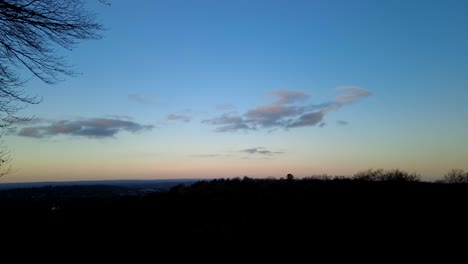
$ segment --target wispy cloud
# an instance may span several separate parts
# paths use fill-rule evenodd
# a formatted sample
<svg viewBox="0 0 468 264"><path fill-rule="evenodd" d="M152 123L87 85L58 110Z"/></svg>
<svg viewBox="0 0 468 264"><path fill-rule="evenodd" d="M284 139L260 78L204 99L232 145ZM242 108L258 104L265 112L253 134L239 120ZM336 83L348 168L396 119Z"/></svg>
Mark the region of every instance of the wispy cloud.
<svg viewBox="0 0 468 264"><path fill-rule="evenodd" d="M106 117L113 119L127 120L131 121L129 120L133 120L134 119L130 116L126 115L106 115Z"/></svg>
<svg viewBox="0 0 468 264"><path fill-rule="evenodd" d="M118 133L124 131L132 133L153 129L153 125L142 125L128 120L105 118L89 118L91 119L68 120L52 121L48 121L47 124L26 127L22 127L17 133L18 136L37 138L50 137L60 135L78 136L92 138L108 138L113 137Z"/></svg>
<svg viewBox="0 0 468 264"><path fill-rule="evenodd" d="M359 87L350 86L348 87L340 87L336 88L337 91L341 91L345 92L343 94L336 97L334 102L326 110L328 111L341 108L341 107L355 103L366 97L368 97L372 95L372 94L369 90L363 89Z"/></svg>
<svg viewBox="0 0 468 264"><path fill-rule="evenodd" d="M208 120L205 120L201 122L219 126L216 129L217 132L225 132L243 130L251 130L256 129L251 127L246 123L246 122L243 117L235 115L231 113L228 113L224 114L219 117Z"/></svg>
<svg viewBox="0 0 468 264"><path fill-rule="evenodd" d="M222 155L216 154L201 154L197 155L191 155L191 157L206 158L210 158L219 157Z"/></svg>
<svg viewBox="0 0 468 264"><path fill-rule="evenodd" d="M187 115L180 114L176 114L172 113L173 114L169 114L167 117L168 120L177 121L190 122L192 118L191 116Z"/></svg>
<svg viewBox="0 0 468 264"><path fill-rule="evenodd" d="M341 91L345 91L345 94L343 94L337 97L336 100L343 103L348 102L354 102L364 97L371 96L372 94L371 92L365 89L360 88L360 87L349 86L347 87L340 87L336 88L336 90Z"/></svg>
<svg viewBox="0 0 468 264"><path fill-rule="evenodd" d="M52 121L49 119L42 118L36 117L33 118L24 120L16 122L15 121L15 125L24 126L31 125L35 125L43 123L46 123Z"/></svg>
<svg viewBox="0 0 468 264"><path fill-rule="evenodd" d="M273 131L281 127L285 129L308 126L314 126L325 127L324 117L329 112L357 102L364 98L372 95L371 91L357 87L340 87L335 90L343 93L331 101L318 104L307 104L306 101L310 97L301 91L275 90L267 94L278 98L273 104L255 107L240 115L233 113L225 113L220 116L210 119L201 122L217 126L215 131L220 132L233 132L243 130L256 130L265 128L269 131Z"/></svg>
<svg viewBox="0 0 468 264"><path fill-rule="evenodd" d="M229 110L234 109L234 107L231 103L227 102L224 103L216 105L216 109L221 110Z"/></svg>
<svg viewBox="0 0 468 264"><path fill-rule="evenodd" d="M310 97L301 91L285 90L274 90L270 92L269 91L269 95L277 98L276 104L279 105L291 104L299 102L305 101Z"/></svg>
<svg viewBox="0 0 468 264"><path fill-rule="evenodd" d="M127 99L134 102L145 105L151 105L155 103L139 94L128 94Z"/></svg>
<svg viewBox="0 0 468 264"><path fill-rule="evenodd" d="M263 147L256 147L258 148L254 148L244 149L239 152L242 152L252 154L257 154L271 156L280 154L284 154L284 152L278 151L271 151Z"/></svg>
<svg viewBox="0 0 468 264"><path fill-rule="evenodd" d="M339 125L344 126L349 124L349 122L341 120L338 120L337 123Z"/></svg>
<svg viewBox="0 0 468 264"><path fill-rule="evenodd" d="M254 148L250 148L239 150L223 152L207 154L200 154L190 155L190 157L201 158L231 158L238 159L236 158L247 159L263 159L268 158L268 159L272 158L277 155L285 154L285 151L273 151L268 149L264 147L256 147Z"/></svg>

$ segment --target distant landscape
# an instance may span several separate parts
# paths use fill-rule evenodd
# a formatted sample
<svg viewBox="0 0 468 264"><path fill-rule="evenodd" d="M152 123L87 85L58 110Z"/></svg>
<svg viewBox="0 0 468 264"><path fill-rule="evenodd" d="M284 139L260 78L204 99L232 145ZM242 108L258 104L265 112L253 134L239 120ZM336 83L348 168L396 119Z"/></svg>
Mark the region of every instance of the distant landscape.
<svg viewBox="0 0 468 264"><path fill-rule="evenodd" d="M467 177L462 170L452 170L443 180L436 182L423 182L413 174L398 170L387 171L379 170L368 170L347 178L341 177L319 176L296 179L291 173L280 179L254 179L249 177L205 180L115 181L73 183L5 189L0 191L0 210L5 217L2 222L11 226L22 226L31 232L46 231L62 235L60 229L79 236L83 234L94 235L88 232L135 235L140 234L161 236L178 234L189 235L228 235L269 234L273 231L278 234L291 235L323 235L327 232L344 232L351 235L358 231L375 229L381 234L392 235L393 227L404 227L397 232L411 228L412 232L423 232L428 226L435 225L448 229L466 223L468 217L464 212L468 199L468 183L451 181L451 176Z"/></svg>
<svg viewBox="0 0 468 264"><path fill-rule="evenodd" d="M10 183L0 183L0 190L20 188L29 188L48 187L79 186L102 185L108 186L125 187L137 189L151 189L157 191L166 191L170 188L178 184L189 184L197 181L200 179L172 179L170 180L107 180L79 181L45 182Z"/></svg>

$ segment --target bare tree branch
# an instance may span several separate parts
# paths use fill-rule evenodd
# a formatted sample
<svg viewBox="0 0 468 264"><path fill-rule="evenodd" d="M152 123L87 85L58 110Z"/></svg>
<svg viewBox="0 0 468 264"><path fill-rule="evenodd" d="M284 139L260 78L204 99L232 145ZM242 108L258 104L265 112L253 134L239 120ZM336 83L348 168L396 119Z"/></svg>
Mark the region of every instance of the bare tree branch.
<svg viewBox="0 0 468 264"><path fill-rule="evenodd" d="M102 25L96 22L95 15L85 9L83 0L0 0L0 129L6 129L15 122L28 120L28 118L18 117L16 113L28 105L40 103L41 99L34 96L29 96L23 89L28 80L18 73L27 71L47 84L52 84L62 81L61 76L73 76L74 72L61 56L57 56L58 49L71 50L80 40L97 39L101 38L99 32L103 29ZM9 160L4 157L6 152L0 148L0 167L3 167L4 161ZM99 0L103 4L110 5L107 0Z"/></svg>

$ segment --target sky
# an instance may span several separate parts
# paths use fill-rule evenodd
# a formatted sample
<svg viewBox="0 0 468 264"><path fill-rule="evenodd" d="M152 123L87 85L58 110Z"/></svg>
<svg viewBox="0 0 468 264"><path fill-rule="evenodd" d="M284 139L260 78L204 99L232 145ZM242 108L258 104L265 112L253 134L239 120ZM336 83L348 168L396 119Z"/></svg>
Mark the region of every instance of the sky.
<svg viewBox="0 0 468 264"><path fill-rule="evenodd" d="M20 115L34 117L32 121L16 125L3 139L11 153L13 172L0 178L0 182L57 181L121 179L151 179L251 177L284 177L289 173L301 177L324 174L350 176L359 171L371 168L398 169L418 172L426 180L440 178L452 168L468 169L468 86L468 2L451 0L400 1L296 0L198 0L136 1L110 0L111 6L90 0L86 3L105 27L102 39L82 42L71 51L59 51L79 74L55 85L47 85L34 78L29 81L26 92L43 98L42 103L22 109Z"/></svg>

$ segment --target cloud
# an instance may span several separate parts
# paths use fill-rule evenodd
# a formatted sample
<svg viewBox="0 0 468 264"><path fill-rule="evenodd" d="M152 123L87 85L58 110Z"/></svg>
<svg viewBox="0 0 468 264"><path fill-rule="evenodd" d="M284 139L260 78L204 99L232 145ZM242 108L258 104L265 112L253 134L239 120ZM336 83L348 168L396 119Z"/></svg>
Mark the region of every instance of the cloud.
<svg viewBox="0 0 468 264"><path fill-rule="evenodd" d="M118 133L124 131L132 133L153 129L153 125L142 125L131 121L118 119L104 118L90 118L92 119L69 120L53 121L49 121L48 124L42 125L25 127L21 128L17 134L19 136L38 138L50 137L60 135L79 136L91 138L106 138L113 137Z"/></svg>
<svg viewBox="0 0 468 264"><path fill-rule="evenodd" d="M218 132L225 132L241 130L250 130L255 129L250 127L249 126L246 121L240 116L230 114L232 113L227 113L225 114L224 114L219 117L208 120L205 120L201 122L203 123L207 123L212 125L216 125L220 126L215 130Z"/></svg>
<svg viewBox="0 0 468 264"><path fill-rule="evenodd" d="M344 91L348 92L344 94L337 97L337 101L351 101L355 100L372 95L372 93L368 90L357 87L351 86L347 86L349 87L340 87L336 88L336 90L340 91Z"/></svg>
<svg viewBox="0 0 468 264"><path fill-rule="evenodd" d="M169 114L167 117L168 120L178 121L189 122L191 121L192 117L188 115L174 114Z"/></svg>
<svg viewBox="0 0 468 264"><path fill-rule="evenodd" d="M258 148L253 148L241 150L240 152L242 152L252 154L257 154L271 156L280 154L284 154L284 152L276 152L265 149L267 148L260 147L256 147Z"/></svg>
<svg viewBox="0 0 468 264"><path fill-rule="evenodd" d="M33 117L33 118L20 121L15 124L23 126L28 125L34 125L48 122L51 120L37 117Z"/></svg>
<svg viewBox="0 0 468 264"><path fill-rule="evenodd" d="M227 110L234 109L234 106L230 103L226 102L221 104L216 105L216 109L221 110Z"/></svg>
<svg viewBox="0 0 468 264"><path fill-rule="evenodd" d="M307 100L309 96L305 94L305 93L301 91L283 90L274 90L270 92L269 91L269 95L276 97L278 97L278 99L275 104L279 105L292 104L298 102L305 101Z"/></svg>
<svg viewBox="0 0 468 264"><path fill-rule="evenodd" d="M218 154L200 154L198 155L191 155L191 157L207 158L212 158L222 156Z"/></svg>
<svg viewBox="0 0 468 264"><path fill-rule="evenodd" d="M338 91L344 91L345 93L341 95L336 97L335 100L334 104L330 106L330 110L338 108L340 108L345 105L349 105L350 104L355 103L364 98L372 95L372 93L368 90L357 87L350 86L348 87L339 87L335 89Z"/></svg>
<svg viewBox="0 0 468 264"><path fill-rule="evenodd" d="M313 112L302 115L296 120L288 125L289 128L305 126L314 126L318 124L322 121L324 116L324 112L323 111L319 111L317 112Z"/></svg>
<svg viewBox="0 0 468 264"><path fill-rule="evenodd" d="M280 127L287 126L288 121L287 118L288 118L302 114L305 110L301 107L290 106L276 105L267 106L257 107L248 111L245 115L247 122L259 125L263 127L271 127L278 126Z"/></svg>
<svg viewBox="0 0 468 264"><path fill-rule="evenodd" d="M129 121L133 120L133 118L127 115L106 115L106 117L108 117L112 119L116 119L129 120Z"/></svg>
<svg viewBox="0 0 468 264"><path fill-rule="evenodd" d="M344 126L349 124L349 122L341 120L338 120L337 123L339 125Z"/></svg>
<svg viewBox="0 0 468 264"><path fill-rule="evenodd" d="M138 94L128 94L127 99L128 97L128 100L141 104L145 105L149 105L153 104L153 102L143 97L142 95Z"/></svg>
<svg viewBox="0 0 468 264"><path fill-rule="evenodd" d="M230 132L265 129L270 132L274 131L279 128L287 129L299 127L314 126L325 127L324 119L327 113L333 110L338 110L344 106L352 104L372 95L371 91L357 87L340 87L335 90L342 92L342 94L338 96L333 100L318 104L307 104L306 101L309 97L303 92L299 91L279 90L275 90L269 93L270 96L274 96L278 98L274 103L262 106L258 106L248 110L243 114L225 113L220 116L209 119L201 122L217 126L215 131L220 132Z"/></svg>
<svg viewBox="0 0 468 264"><path fill-rule="evenodd" d="M250 159L254 160L265 159L274 159L276 155L286 154L282 151L273 151L268 149L264 147L257 147L255 148L250 148L241 150L233 151L235 152L230 151L218 153L206 154L198 154L190 155L190 157L199 158L216 158L245 159Z"/></svg>

